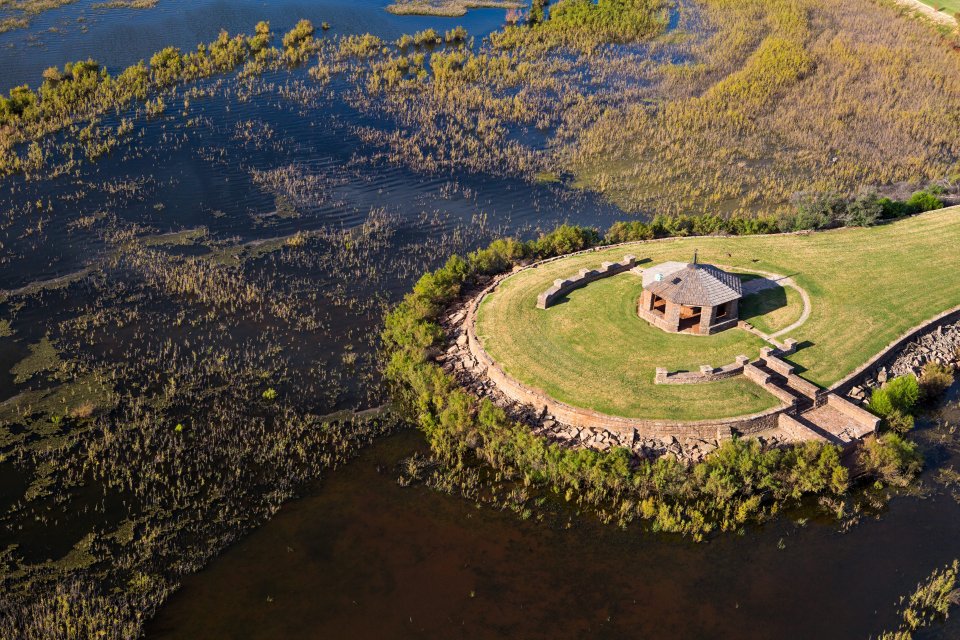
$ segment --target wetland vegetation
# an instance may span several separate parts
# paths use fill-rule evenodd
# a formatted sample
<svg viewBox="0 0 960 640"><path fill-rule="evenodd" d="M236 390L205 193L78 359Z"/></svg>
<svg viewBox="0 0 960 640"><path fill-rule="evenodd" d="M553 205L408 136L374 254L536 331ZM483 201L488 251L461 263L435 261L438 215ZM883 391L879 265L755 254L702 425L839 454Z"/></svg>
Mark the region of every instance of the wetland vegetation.
<svg viewBox="0 0 960 640"><path fill-rule="evenodd" d="M426 15L448 17L460 17L465 15L469 9L486 8L519 9L524 7L524 3L514 0L400 0L387 6L386 11L398 15Z"/></svg>
<svg viewBox="0 0 960 640"><path fill-rule="evenodd" d="M812 502L850 528L920 468L903 419L890 408L887 434L862 459L879 484L856 493L834 447L814 446L771 452L738 440L698 467L547 446L492 407L462 394L427 359L441 308L463 287L524 261L611 242L675 236L744 235L880 223L956 200L957 57L948 40L880 5L852 14L837 0L724 1L564 0L509 14L493 33L411 19L403 32L340 32L320 18L271 24L254 17L244 35L210 32L203 45L167 46L109 67L92 59L54 59L42 49L5 49L0 56L37 55L48 69L27 86L6 87L0 110L0 637L133 637L182 581L373 440L411 422L420 423L431 448L401 465L400 476L537 519L551 503L624 525L632 521L699 539L768 519L791 506ZM7 3L1 27L32 28L26 2ZM863 289L878 300L900 294L891 274L883 270L876 286ZM912 307L919 318L945 290L930 286ZM801 364L826 380L849 364ZM953 226L905 242L947 243ZM795 248L820 243L820 235L789 240ZM884 226L850 233L881 239ZM121 2L103 7L148 7L150 2ZM858 353L876 346L849 336ZM749 240L769 254L773 239ZM951 431L943 426L941 447L952 447ZM949 373L931 371L926 389ZM896 409L922 422L920 409ZM718 252L733 240L710 238ZM387 315L412 285L415 292ZM402 412L383 409L394 398Z"/></svg>

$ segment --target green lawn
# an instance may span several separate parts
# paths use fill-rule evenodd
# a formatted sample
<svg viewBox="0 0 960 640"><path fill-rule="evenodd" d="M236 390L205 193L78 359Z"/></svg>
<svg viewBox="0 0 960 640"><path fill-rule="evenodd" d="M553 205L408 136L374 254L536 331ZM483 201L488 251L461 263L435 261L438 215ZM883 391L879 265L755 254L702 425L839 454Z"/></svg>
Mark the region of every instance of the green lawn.
<svg viewBox="0 0 960 640"><path fill-rule="evenodd" d="M958 12L960 12L960 0L919 0L923 3L947 15L952 17Z"/></svg>
<svg viewBox="0 0 960 640"><path fill-rule="evenodd" d="M813 298L810 319L790 335L806 345L790 358L810 381L826 386L844 377L906 330L960 302L960 208L955 207L878 227L781 236L756 236L736 238L684 238L619 247L553 262L510 278L480 308L477 331L489 352L511 375L563 401L617 415L672 419L703 419L750 413L776 403L742 378L703 385L668 386L652 384L655 366L694 369L701 364L723 365L740 352L753 357L762 345L758 339L738 329L707 337L665 334L635 316L634 305L640 291L639 278L628 273L588 285L546 311L535 309L535 298L555 279L630 253L653 264L666 260L688 260L696 247L702 261L791 275Z"/></svg>
<svg viewBox="0 0 960 640"><path fill-rule="evenodd" d="M803 302L799 293L791 287L779 287L768 289L745 297L741 300L739 308L739 317L748 322L761 331L769 335L789 326L801 317L803 309Z"/></svg>

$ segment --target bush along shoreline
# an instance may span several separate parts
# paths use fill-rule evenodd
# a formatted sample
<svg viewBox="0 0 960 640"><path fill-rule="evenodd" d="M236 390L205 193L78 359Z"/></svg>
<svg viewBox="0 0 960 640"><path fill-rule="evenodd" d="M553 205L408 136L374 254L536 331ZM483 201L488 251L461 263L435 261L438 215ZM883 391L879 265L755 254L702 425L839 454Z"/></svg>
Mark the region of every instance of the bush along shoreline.
<svg viewBox="0 0 960 640"><path fill-rule="evenodd" d="M430 459L415 457L407 461L400 482L424 481L433 486L516 511L522 517L530 517L552 494L597 515L603 521L623 526L638 519L646 521L651 530L683 534L699 541L716 532L741 531L746 524L761 522L809 497L841 520L851 515L851 469L873 481L873 487L907 484L920 470L923 462L915 444L896 432L893 419L886 418L887 432L861 449L855 460L844 464L837 446L810 442L783 449L763 449L755 439L731 439L699 463L687 466L669 454L653 460L634 458L626 448L603 451L566 448L533 435L527 426L514 421L490 401L467 392L434 361L444 335L439 320L464 291L477 289L494 276L522 264L613 243L668 235L677 229L678 219L661 217L650 223L615 223L604 237L595 229L565 224L535 240L500 239L464 257L452 255L443 267L423 275L403 300L388 314L382 336L385 373L398 411L422 430L430 447ZM694 230L713 224L711 219L684 218L680 226ZM894 390L901 411L915 411L902 403L900 391ZM944 387L941 380L928 384L931 393ZM762 233L759 227L744 227L746 233ZM877 495L865 494L869 503Z"/></svg>

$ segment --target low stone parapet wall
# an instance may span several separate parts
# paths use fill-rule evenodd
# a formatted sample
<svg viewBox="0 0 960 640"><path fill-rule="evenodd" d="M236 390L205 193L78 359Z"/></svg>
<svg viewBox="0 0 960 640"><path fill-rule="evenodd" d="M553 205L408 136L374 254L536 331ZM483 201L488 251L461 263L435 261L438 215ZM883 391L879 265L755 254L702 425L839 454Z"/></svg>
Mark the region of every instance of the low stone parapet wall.
<svg viewBox="0 0 960 640"><path fill-rule="evenodd" d="M790 412L795 411L797 403L797 396L795 395L789 390L775 384L768 380L760 385L768 392L777 398L785 405Z"/></svg>
<svg viewBox="0 0 960 640"><path fill-rule="evenodd" d="M744 367L750 360L747 356L739 355L734 362L718 368L707 365L702 365L699 371L685 371L669 372L666 368L658 367L655 374L655 384L691 384L711 382L726 379L742 374Z"/></svg>
<svg viewBox="0 0 960 640"><path fill-rule="evenodd" d="M577 275L564 279L556 279L551 287L539 295L537 301L537 308L546 309L558 299L576 289L598 280L628 271L637 265L637 260L635 256L627 255L619 262L602 262L600 269L581 269Z"/></svg>
<svg viewBox="0 0 960 640"><path fill-rule="evenodd" d="M793 374L794 368L791 364L773 355L773 350L768 347L761 348L761 358L767 368L784 377L787 377Z"/></svg>
<svg viewBox="0 0 960 640"><path fill-rule="evenodd" d="M786 375L787 386L792 389L811 399L814 403L814 406L821 406L825 401L827 392L816 385L803 378L794 374Z"/></svg>
<svg viewBox="0 0 960 640"><path fill-rule="evenodd" d="M792 442L799 442L809 440L814 440L824 442L827 440L824 436L810 429L799 421L793 416L786 413L781 413L778 419L778 427Z"/></svg>
<svg viewBox="0 0 960 640"><path fill-rule="evenodd" d="M743 375L753 382L762 386L768 384L771 378L770 374L762 370L752 363L747 363L743 369Z"/></svg>

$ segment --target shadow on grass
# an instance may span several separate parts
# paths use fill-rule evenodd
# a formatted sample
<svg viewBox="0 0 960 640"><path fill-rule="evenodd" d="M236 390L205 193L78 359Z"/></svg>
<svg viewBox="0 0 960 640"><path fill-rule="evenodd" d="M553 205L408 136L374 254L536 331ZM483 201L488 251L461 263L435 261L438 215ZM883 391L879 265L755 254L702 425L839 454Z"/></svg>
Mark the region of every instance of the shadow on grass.
<svg viewBox="0 0 960 640"><path fill-rule="evenodd" d="M801 365L788 356L786 360L792 364L794 368L794 372L798 375L805 373L809 369ZM812 342L809 340L805 340L796 344L796 351L800 351L814 346L816 343Z"/></svg>
<svg viewBox="0 0 960 640"><path fill-rule="evenodd" d="M746 296L740 301L739 312L740 319L750 322L751 319L764 315L788 305L786 289L781 286L777 286Z"/></svg>

